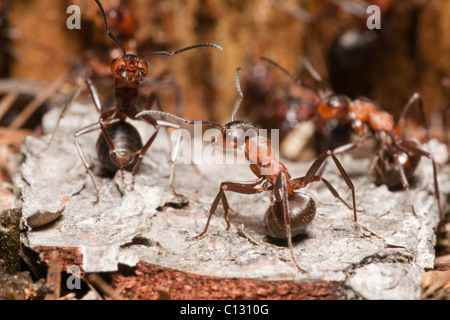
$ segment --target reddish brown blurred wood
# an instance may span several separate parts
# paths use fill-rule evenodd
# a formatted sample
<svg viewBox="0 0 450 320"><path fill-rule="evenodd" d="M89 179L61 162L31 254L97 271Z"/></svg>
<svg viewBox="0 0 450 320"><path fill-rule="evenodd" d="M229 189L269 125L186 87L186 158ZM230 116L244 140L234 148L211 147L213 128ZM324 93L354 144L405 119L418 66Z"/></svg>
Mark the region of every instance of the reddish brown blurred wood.
<svg viewBox="0 0 450 320"><path fill-rule="evenodd" d="M124 299L141 300L155 300L160 299L161 291L166 293L174 300L201 300L206 299L211 300L232 299L309 300L331 300L342 299L340 292L340 281L268 281L238 278L221 278L188 273L140 261L136 267L120 266L119 271L108 275L111 287ZM40 254L42 261L49 264L52 252L58 251L60 255L60 266L63 271L72 265L81 266L82 255L79 249L73 248L38 247L33 249ZM82 271L81 275L84 279L87 275Z"/></svg>
<svg viewBox="0 0 450 320"><path fill-rule="evenodd" d="M450 29L447 17L450 5L446 0L425 1L411 1L379 2L383 10L381 30L375 32L377 38L375 45L358 68L344 70L342 74L328 74L331 69L329 57L331 48L340 34L353 28L366 31L365 19L359 18L325 0L317 1L282 1L296 8L301 8L312 15L322 18L311 23L304 22L262 0L238 1L200 0L185 2L171 2L156 0L137 0L129 2L130 9L136 14L139 24L137 38L139 51L175 49L198 42L215 42L225 47L223 52L202 51L172 58L159 57L150 60L153 77L168 69L183 89L186 116L190 118L203 118L217 121L226 118L234 104L235 94L232 74L236 67L255 63L255 59L261 55L275 59L293 71L297 70L299 56L306 56L325 78L339 77L336 81L345 86L344 90L365 93L395 113L401 109L413 92L418 91L423 97L429 114L443 107L448 100L448 94L440 85L441 77L450 75L450 65L445 53L449 40L444 36ZM21 36L14 43L21 55L14 65L12 77L37 78L50 81L63 74L81 51L87 49L93 49L101 60L105 58L105 49L112 44L105 35L94 1L84 0L78 2L83 17L81 30L68 30L65 25L67 17L66 10L69 3L33 2L18 0L12 3L11 26L21 30ZM109 8L118 2L104 0L104 6ZM168 111L172 111L173 106L167 106Z"/></svg>

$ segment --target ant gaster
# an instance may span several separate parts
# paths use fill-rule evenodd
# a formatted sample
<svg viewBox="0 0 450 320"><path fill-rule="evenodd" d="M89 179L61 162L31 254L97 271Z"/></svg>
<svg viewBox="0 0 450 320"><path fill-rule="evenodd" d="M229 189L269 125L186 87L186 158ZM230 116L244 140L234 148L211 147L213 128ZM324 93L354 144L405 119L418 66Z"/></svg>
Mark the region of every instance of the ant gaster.
<svg viewBox="0 0 450 320"><path fill-rule="evenodd" d="M332 194L346 205L349 209L353 210L353 219L358 229L355 190L353 183L332 151L328 150L319 155L307 172L305 176L293 179L284 164L279 161L275 152L271 147L270 141L261 135L256 127L252 123L233 119L244 97L239 82L239 67L236 71L236 85L239 95L232 114L231 122L223 126L217 123L205 121L186 120L158 110L141 111L136 117L148 115L159 115L170 118L189 124L201 123L213 125L219 128L221 133L213 142L224 149L234 149L245 148L245 156L250 165L251 171L256 175L257 179L251 182L222 182L218 193L211 206L206 225L203 231L192 239L197 239L203 237L207 231L211 219L221 200L225 213L224 217L228 228L231 228L227 213L231 210L224 191L230 191L243 194L257 194L267 191L271 191L271 203L264 216L264 224L267 235L273 238L287 240L293 262L301 273L307 273L298 265L293 252L292 238L303 232L313 221L316 211L316 205L314 199L307 195L296 191L304 188L312 182L323 182ZM352 206L345 202L328 180L316 174L322 165L328 157L332 158L346 183L352 193Z"/></svg>
<svg viewBox="0 0 450 320"><path fill-rule="evenodd" d="M432 163L435 193L441 225L444 219L440 204L440 198L436 164L431 154L421 149L418 143L414 140L405 138L403 132L406 114L412 105L417 101L419 109L427 131L429 131L425 119L422 99L418 93L414 93L404 107L396 124L393 117L389 112L380 110L375 103L365 98L351 99L345 95L333 94L323 97L318 91L308 86L295 76L275 62L262 56L261 59L273 65L285 73L296 83L314 91L319 99L316 105L317 115L324 120L335 119L351 124L353 130L357 136L357 140L333 149L335 154L346 152L354 149L361 145L372 135L375 139L377 144L376 155L369 169L369 174L377 185L385 185L391 189L402 187L407 191L412 211L416 215L414 205L411 197L409 181L412 177L422 157L430 159ZM323 82L310 64L303 64L319 82Z"/></svg>
<svg viewBox="0 0 450 320"><path fill-rule="evenodd" d="M126 122L126 118L136 119L136 115L141 109L136 105L139 95L138 91L142 81L146 78L149 70L148 63L143 59L149 56L159 55L172 56L193 49L202 47L222 48L216 44L208 43L198 44L175 51L157 51L148 53L140 57L128 53L116 37L110 32L105 12L100 2L95 0L99 8L104 21L106 34L116 43L123 53L120 57L112 61L111 70L114 77L114 82L116 105L110 109L103 108L96 89L91 79L86 79L85 83L89 90L96 108L100 115L98 121L75 132L75 144L80 158L96 189L96 199L93 204L99 202L99 190L89 164L81 148L79 141L80 136L94 131L101 130L101 134L97 143L97 151L99 159L106 168L113 171L120 170L122 174L122 179L124 183L124 170L131 171L133 180L130 187L133 188L134 182L134 176L145 154L155 139L162 125L171 127L172 125L159 122L150 116L146 115L140 118L154 127L154 132L147 141L143 144L136 129L130 124ZM156 101L156 96L151 96L143 110L149 109ZM72 101L81 91L81 86L71 98ZM175 194L171 184L170 186Z"/></svg>

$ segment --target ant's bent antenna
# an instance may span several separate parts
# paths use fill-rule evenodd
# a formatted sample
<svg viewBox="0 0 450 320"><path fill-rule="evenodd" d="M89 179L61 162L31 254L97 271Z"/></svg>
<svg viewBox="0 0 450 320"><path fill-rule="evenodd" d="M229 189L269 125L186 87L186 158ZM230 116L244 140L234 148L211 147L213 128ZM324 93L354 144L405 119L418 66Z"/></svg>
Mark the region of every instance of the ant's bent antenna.
<svg viewBox="0 0 450 320"><path fill-rule="evenodd" d="M269 63L276 67L282 71L288 76L290 77L293 82L304 87L304 88L308 89L312 91L320 98L320 96L319 92L315 89L311 87L303 82L297 77L284 68L274 61L268 58L264 57L260 57L260 59Z"/></svg>
<svg viewBox="0 0 450 320"><path fill-rule="evenodd" d="M231 120L233 123L235 115L240 106L243 99L243 92L242 92L239 80L239 72L241 69L240 67L235 70L235 82L237 90L239 94L239 96L236 102L232 113Z"/></svg>
<svg viewBox="0 0 450 320"><path fill-rule="evenodd" d="M201 43L203 44L198 44L194 45L175 51L157 51L148 53L140 57L140 59L142 59L148 56L155 55L161 55L172 56L178 54L182 52L201 47L212 47L221 50L223 48L218 45L211 43Z"/></svg>
<svg viewBox="0 0 450 320"><path fill-rule="evenodd" d="M97 4L99 8L104 21L105 26L105 30L108 36L120 47L123 52L123 55L126 55L126 51L122 44L119 41L110 31L108 27L108 25L106 15L102 5L101 4L99 0L94 0Z"/></svg>

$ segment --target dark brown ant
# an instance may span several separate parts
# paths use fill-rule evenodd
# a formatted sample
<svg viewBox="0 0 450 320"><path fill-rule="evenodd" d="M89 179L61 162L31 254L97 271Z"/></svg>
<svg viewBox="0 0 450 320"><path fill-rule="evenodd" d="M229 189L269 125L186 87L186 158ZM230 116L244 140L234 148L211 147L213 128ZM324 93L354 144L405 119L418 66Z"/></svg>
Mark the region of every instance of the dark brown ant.
<svg viewBox="0 0 450 320"><path fill-rule="evenodd" d="M338 120L351 124L352 130L357 136L357 140L333 149L334 154L340 154L354 149L360 146L370 137L374 137L377 143L376 156L369 169L369 174L377 185L385 185L390 189L402 187L407 191L413 214L416 215L413 202L411 197L409 181L412 177L422 157L426 157L432 161L435 193L441 224L444 219L440 204L440 198L436 164L431 154L421 149L416 141L404 137L403 132L406 114L412 105L417 101L418 106L426 128L429 132L425 119L422 99L418 93L414 93L404 107L396 124L393 117L389 112L379 110L375 103L365 98L351 99L346 95L333 94L322 97L319 91L310 87L317 95L320 101L315 105L319 118L327 120ZM297 84L306 86L302 81L275 62L263 56L261 59L273 65L284 72Z"/></svg>
<svg viewBox="0 0 450 320"><path fill-rule="evenodd" d="M99 96L93 82L87 78L84 84L88 87L97 111L100 115L98 122L78 130L74 135L76 148L85 168L91 179L96 190L96 199L93 204L99 202L99 190L89 164L80 146L79 139L82 135L101 129L101 134L97 143L98 158L106 168L113 171L120 170L122 174L122 179L124 183L124 170L131 171L132 177L130 188L132 189L134 184L134 176L145 154L155 139L162 124L150 116L146 115L140 118L154 128L154 132L147 141L143 144L136 129L130 124L126 122L127 118L133 119L142 109L137 106L137 100L139 96L139 87L148 74L149 67L144 58L155 55L172 56L193 49L203 47L222 48L216 44L206 43L191 46L175 51L157 51L148 53L140 57L128 53L116 37L110 32L105 12L100 2L95 0L99 8L104 21L106 34L118 45L122 52L122 56L112 61L111 68L114 78L114 83L116 104L113 108L105 109L100 102ZM154 103L160 103L153 94L148 100L144 110L151 108ZM72 100L80 93L81 86L70 99ZM69 101L64 108L68 108ZM173 126L168 123L164 126Z"/></svg>
<svg viewBox="0 0 450 320"><path fill-rule="evenodd" d="M287 86L283 83L275 81L272 72L272 68L265 63L261 62L249 67L243 76L242 87L243 92L246 98L240 109L242 116L258 126L268 130L277 129L279 134L280 140L283 141L301 122L311 120L315 114L314 109L314 104L298 92L291 92L292 86ZM309 92L305 90L302 93L308 94Z"/></svg>
<svg viewBox="0 0 450 320"><path fill-rule="evenodd" d="M158 115L170 118L189 124L199 123L212 125L220 129L220 134L213 142L226 150L234 150L245 146L245 156L250 165L251 171L256 175L257 179L251 182L222 182L218 193L211 206L207 222L203 232L191 239L199 239L205 235L211 220L221 200L225 213L224 217L227 224L227 231L230 227L230 222L228 218L228 212L233 211L229 205L224 191L230 191L243 194L257 194L267 191L271 191L271 203L264 217L264 224L267 235L272 238L287 240L293 261L300 272L307 273L298 265L293 252L292 238L302 233L313 221L316 211L316 205L314 199L307 195L296 191L306 187L313 182L323 182L333 195L353 211L353 221L360 231L357 221L356 199L354 185L334 153L330 150L324 152L318 156L309 169L304 177L292 178L286 167L279 160L268 139L259 134L258 130L252 123L234 119L243 97L239 81L238 68L235 75L236 79L236 85L239 95L232 114L231 122L223 126L215 122L187 120L156 110L148 110L140 112L136 117L148 115ZM330 182L316 173L329 157L331 157L352 193L352 206L342 199Z"/></svg>

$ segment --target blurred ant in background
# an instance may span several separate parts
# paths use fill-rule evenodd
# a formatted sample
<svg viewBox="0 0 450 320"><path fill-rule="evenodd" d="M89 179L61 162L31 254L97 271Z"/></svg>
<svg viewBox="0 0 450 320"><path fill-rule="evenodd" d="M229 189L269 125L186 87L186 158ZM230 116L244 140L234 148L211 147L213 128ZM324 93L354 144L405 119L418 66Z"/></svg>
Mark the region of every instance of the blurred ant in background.
<svg viewBox="0 0 450 320"><path fill-rule="evenodd" d="M275 82L270 68L264 63L258 63L248 68L244 75L242 83L242 88L246 98L242 105L241 112L244 117L251 120L254 124L266 129L278 129L280 140L284 140L288 134L302 122L312 119L315 113L313 103L308 95L311 96L310 91L294 92L291 87L280 82Z"/></svg>
<svg viewBox="0 0 450 320"><path fill-rule="evenodd" d="M328 50L324 54L324 62L328 70L330 84L334 91L342 93L352 97L368 94L368 81L361 75L366 73L378 48L384 45L385 30L393 29L395 22L390 17L395 9L393 0L373 0L367 1L329 0L319 1L320 12L310 13L298 6L280 1L270 0L265 0L273 7L302 22L307 26L314 26L310 32L314 32L314 28L320 28L325 27L319 22L331 20L335 28L328 33L334 37L323 41L329 41ZM366 9L374 4L379 10L382 26L382 30L373 30L366 27L369 16ZM311 55L317 54L310 51Z"/></svg>
<svg viewBox="0 0 450 320"><path fill-rule="evenodd" d="M330 39L329 50L324 54L324 60L323 64L327 66L330 84L334 91L342 93L352 97L368 94L368 83L361 75L366 73L367 67L373 57L376 48L382 39L383 30L371 30L367 28L366 22L368 17L367 8L371 5L376 5L380 10L384 30L390 27L390 15L394 7L394 2L390 0L356 1L343 1L327 0L319 2L320 12L311 13L298 6L281 1L264 0L273 7L302 22L307 26L322 27L319 23L328 19L334 19L338 15L338 31L335 39ZM273 81L273 76L264 64L259 63L249 70L243 82L243 90L249 99L243 105L243 115L255 123L269 129L280 129L280 137L282 141L302 124L314 117L314 105L316 97L312 96L308 90L303 90L299 93L289 88L285 88ZM322 130L316 132L313 138L319 146L317 152L328 148L333 149L348 140L351 132L350 126L343 125L333 126L329 123L323 124L315 123L324 126ZM299 155L295 152L286 152L282 151L287 157L294 158ZM308 45L307 50L316 50L314 44ZM312 51L311 55L323 56L320 52ZM268 81L272 83L271 87L267 86ZM329 135L333 135L333 139L328 139ZM337 32L329 31L333 35Z"/></svg>
<svg viewBox="0 0 450 320"><path fill-rule="evenodd" d="M375 184L380 185L384 184L391 190L401 187L407 191L412 211L416 215L412 198L411 198L409 182L413 176L422 156L427 158L432 162L435 194L441 224L445 220L441 208L436 163L431 154L421 149L419 143L414 140L406 138L403 135L406 113L416 101L425 126L428 131L421 97L418 93L414 93L404 107L396 124L391 113L380 110L375 103L365 98L351 99L347 96L333 93L325 95L315 89L307 86L299 79L275 62L267 58L262 57L261 59L271 64L286 74L297 84L311 89L317 94L318 100L315 106L319 119L326 121L333 120L350 124L353 132L356 136L356 140L335 148L333 152L338 155L360 147L368 138L374 138L376 142L375 151L376 155L369 169L369 173ZM315 74L314 70L310 71Z"/></svg>
<svg viewBox="0 0 450 320"><path fill-rule="evenodd" d="M256 175L257 179L251 182L232 182L228 181L220 183L220 190L212 203L204 231L192 239L199 239L205 235L209 226L211 219L221 201L225 212L224 218L229 230L230 226L228 215L229 211L233 212L228 203L225 192L230 191L243 194L257 194L267 191L271 191L270 197L271 203L264 216L264 226L267 234L270 238L287 240L293 261L300 272L307 273L297 263L293 251L292 238L302 233L313 221L316 211L316 205L314 199L303 193L297 192L313 182L323 182L330 192L353 212L353 221L360 232L360 227L357 221L357 215L355 191L354 184L331 149L321 153L311 165L304 177L292 178L287 168L280 161L271 146L270 140L261 135L253 123L234 119L243 99L243 94L239 84L239 67L235 73L235 81L239 96L232 113L231 121L223 126L217 123L209 121L202 121L186 120L167 113L156 110L141 111L136 117L158 115L169 118L188 124L200 123L215 126L220 130L219 136L212 142L225 150L235 150L245 148L245 156L250 165L250 170ZM352 205L348 204L338 193L328 180L316 174L329 157L331 157L352 194Z"/></svg>

